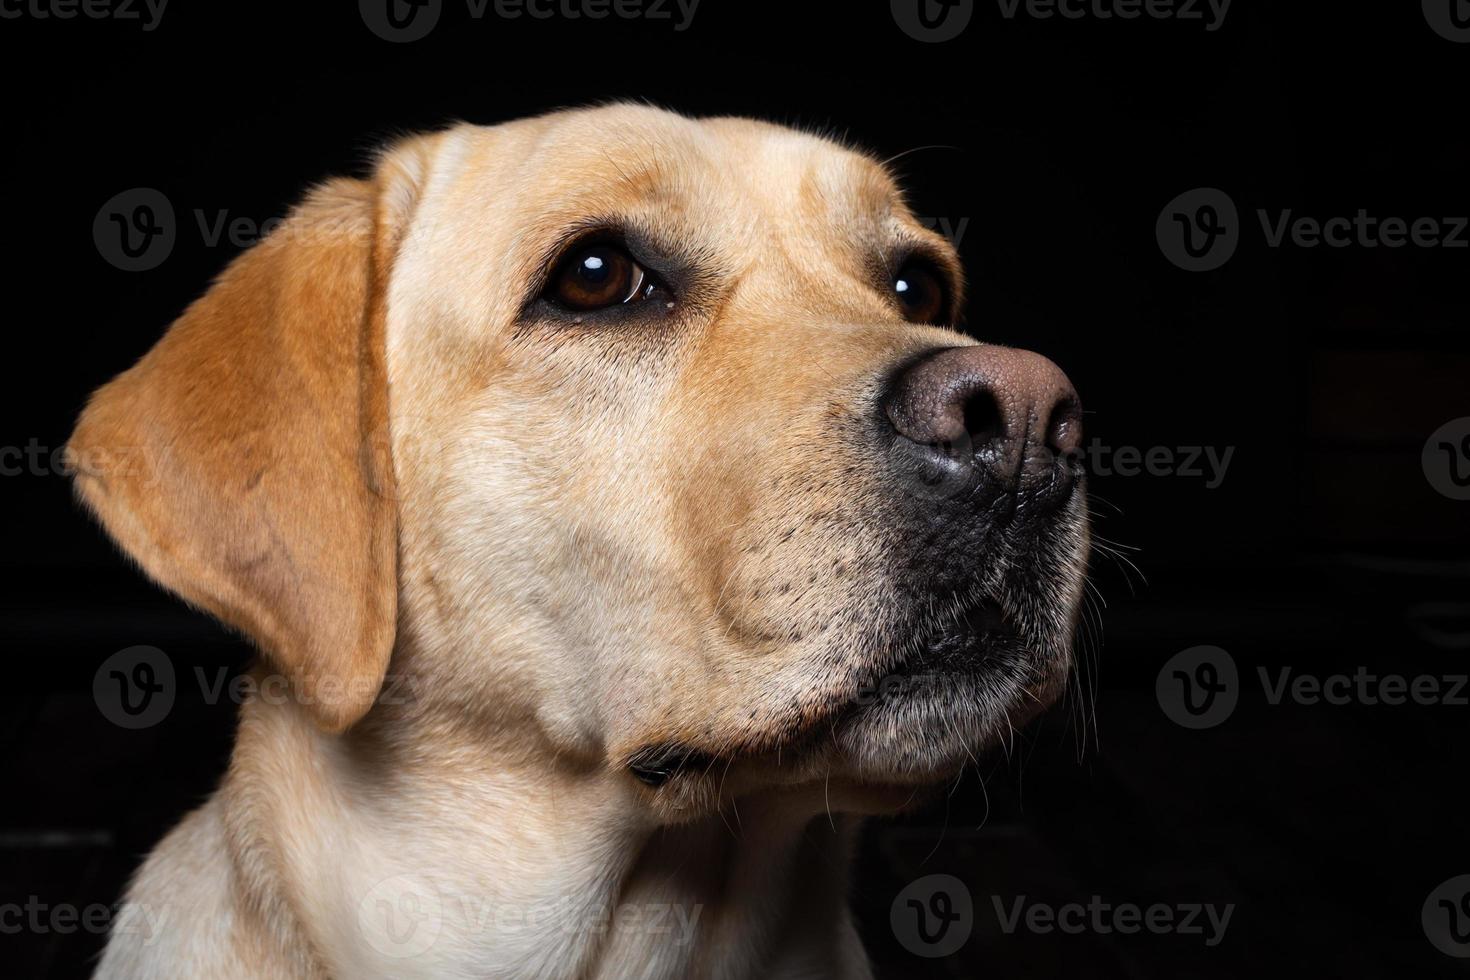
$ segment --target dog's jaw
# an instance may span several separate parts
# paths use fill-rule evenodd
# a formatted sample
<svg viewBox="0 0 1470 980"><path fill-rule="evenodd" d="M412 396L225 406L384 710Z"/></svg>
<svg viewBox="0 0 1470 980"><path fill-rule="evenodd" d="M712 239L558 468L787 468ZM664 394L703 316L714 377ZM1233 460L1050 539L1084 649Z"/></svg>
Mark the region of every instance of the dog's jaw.
<svg viewBox="0 0 1470 980"><path fill-rule="evenodd" d="M1052 704L1064 689L1069 677L1090 540L1085 498L1080 492L1063 518L1028 540L1026 548L1008 555L973 583L973 594L930 616L880 632L907 638L904 642L858 641L856 648L833 658L836 666L803 678L795 696L788 678L771 685L768 710L749 712L749 724L713 739L668 740L642 745L619 761L646 788L649 801L662 820L686 820L716 810L744 793L775 786L839 783L847 789L823 803L830 809L875 813L912 804L927 786L950 780L988 749L1010 741L1021 726Z"/></svg>

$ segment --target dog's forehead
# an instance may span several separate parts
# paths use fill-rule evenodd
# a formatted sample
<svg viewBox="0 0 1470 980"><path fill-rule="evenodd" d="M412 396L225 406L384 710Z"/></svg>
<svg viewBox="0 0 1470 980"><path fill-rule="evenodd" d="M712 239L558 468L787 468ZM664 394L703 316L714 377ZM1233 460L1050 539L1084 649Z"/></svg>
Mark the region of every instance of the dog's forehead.
<svg viewBox="0 0 1470 980"><path fill-rule="evenodd" d="M746 238L749 222L808 229L840 227L850 232L908 218L901 193L889 173L875 159L824 137L769 123L734 117L695 119L643 106L616 105L592 109L568 111L490 128L474 128L465 134L457 154L463 162L452 193L468 210L485 201L488 190L523 222L552 224L592 214L637 213L668 221L695 221L705 232L725 231Z"/></svg>
<svg viewBox="0 0 1470 980"><path fill-rule="evenodd" d="M919 243L959 273L952 247L912 215L890 173L875 159L823 137L773 124L738 118L694 119L644 106L619 105L569 111L487 127L463 125L438 135L409 231L396 257L390 287L389 353L404 345L452 348L508 333L528 290L574 240L594 228L628 230L763 309L786 300L846 309L848 318L889 314L880 296L868 294L874 268L900 250Z"/></svg>

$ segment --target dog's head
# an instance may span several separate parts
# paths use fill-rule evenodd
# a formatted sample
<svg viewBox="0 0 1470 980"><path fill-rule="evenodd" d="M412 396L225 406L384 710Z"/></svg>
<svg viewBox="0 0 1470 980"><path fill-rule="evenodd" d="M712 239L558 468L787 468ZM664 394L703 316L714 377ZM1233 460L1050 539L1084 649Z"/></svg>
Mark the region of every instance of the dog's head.
<svg viewBox="0 0 1470 980"><path fill-rule="evenodd" d="M952 330L963 288L954 249L913 217L882 165L824 139L748 120L700 120L626 104L409 139L383 155L370 181L337 180L315 191L269 239L237 260L140 363L94 396L71 443L81 461L124 447L148 459L147 474L82 470L79 490L116 538L158 581L251 635L330 731L351 727L372 709L391 657L414 677L414 709L467 730L507 734L641 781L655 797L705 778L905 785L933 781L1054 696L1067 671L1088 542L1079 468L1080 406L1063 373L1038 355L978 344Z"/></svg>

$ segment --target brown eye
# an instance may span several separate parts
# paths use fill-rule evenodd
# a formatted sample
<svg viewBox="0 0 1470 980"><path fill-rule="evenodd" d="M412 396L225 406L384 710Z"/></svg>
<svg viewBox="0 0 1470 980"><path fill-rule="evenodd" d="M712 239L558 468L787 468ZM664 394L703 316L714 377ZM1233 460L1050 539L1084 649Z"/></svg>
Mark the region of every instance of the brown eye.
<svg viewBox="0 0 1470 980"><path fill-rule="evenodd" d="M579 311L595 310L645 298L653 293L656 287L650 276L619 246L607 244L599 244L574 249L570 255L559 264L550 281L547 294L564 307Z"/></svg>
<svg viewBox="0 0 1470 980"><path fill-rule="evenodd" d="M893 288L904 317L913 323L940 323L946 318L948 299L945 287L937 273L927 264L919 262L910 262L903 267L894 280Z"/></svg>

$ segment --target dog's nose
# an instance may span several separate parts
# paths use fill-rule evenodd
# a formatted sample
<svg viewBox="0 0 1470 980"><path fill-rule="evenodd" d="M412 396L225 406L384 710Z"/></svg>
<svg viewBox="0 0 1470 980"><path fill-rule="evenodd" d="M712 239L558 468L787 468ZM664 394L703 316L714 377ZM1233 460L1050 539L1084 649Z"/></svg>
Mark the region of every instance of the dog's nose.
<svg viewBox="0 0 1470 980"><path fill-rule="evenodd" d="M1042 509L1065 502L1075 480L1070 458L1082 448L1081 404L1071 382L1057 365L1037 353L987 345L938 349L904 368L891 386L884 408L908 456L974 478L993 492L1015 495L1023 502Z"/></svg>

